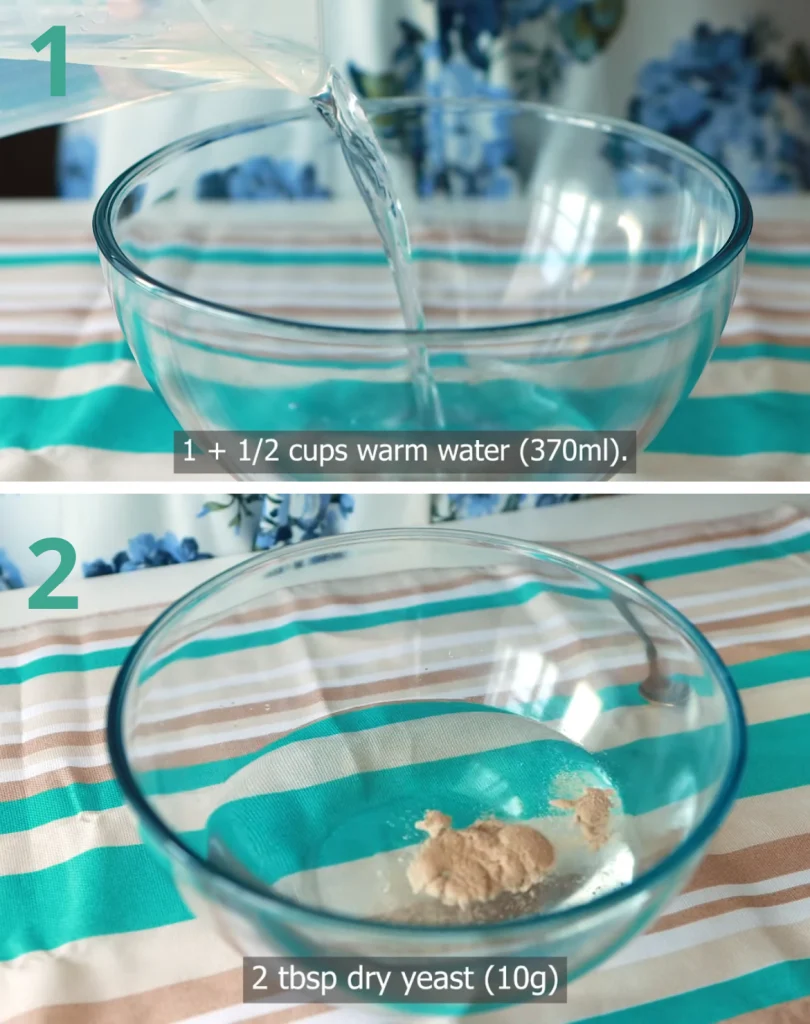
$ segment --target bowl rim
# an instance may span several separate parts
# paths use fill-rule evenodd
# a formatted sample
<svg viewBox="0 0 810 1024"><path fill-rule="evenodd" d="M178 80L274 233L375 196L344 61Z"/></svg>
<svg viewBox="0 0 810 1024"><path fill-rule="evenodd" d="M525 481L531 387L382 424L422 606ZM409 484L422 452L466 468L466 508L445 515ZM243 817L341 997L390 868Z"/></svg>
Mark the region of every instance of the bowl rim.
<svg viewBox="0 0 810 1024"><path fill-rule="evenodd" d="M431 329L416 332L400 328L378 328L318 324L250 312L186 293L151 276L126 255L115 237L114 220L129 189L139 179L178 157L222 140L317 116L312 106L261 117L231 122L181 138L139 161L116 178L101 195L93 214L93 232L101 258L136 286L155 297L167 299L180 306L249 324L306 335L307 344L350 339L357 344L378 347L381 340L407 340L418 334L421 345L442 344L463 338L473 344L486 343L526 332L580 326L595 320L612 318L630 310L679 297L707 283L744 253L753 228L754 217L751 201L737 178L717 161L682 142L635 123L603 115L571 113L544 103L507 99L405 98L364 101L364 108L373 115L416 107L455 106L477 112L489 108L531 113L551 123L598 131L606 135L623 135L649 149L674 157L698 170L731 198L734 209L734 224L724 245L705 264L667 285L622 301L562 316L490 326Z"/></svg>
<svg viewBox="0 0 810 1024"><path fill-rule="evenodd" d="M363 932L432 937L510 933L577 920L611 908L651 888L683 867L708 843L730 811L738 790L747 757L747 727L740 696L727 667L709 641L686 617L652 591L599 564L557 548L493 534L461 530L417 527L367 531L306 541L304 556L296 545L260 553L198 585L162 612L132 646L116 676L107 710L107 745L114 774L139 824L170 860L196 877L213 880L216 886L257 909L312 925L337 925ZM178 617L225 584L262 566L300 561L303 557L325 555L339 548L428 539L432 537L474 547L483 547L555 564L639 602L657 614L687 642L715 680L724 698L730 735L730 757L718 789L693 831L672 851L632 881L583 904L508 921L487 924L432 926L380 921L369 921L301 904L210 863L178 837L144 796L130 767L121 727L126 700L134 671L146 646L161 632L168 620Z"/></svg>

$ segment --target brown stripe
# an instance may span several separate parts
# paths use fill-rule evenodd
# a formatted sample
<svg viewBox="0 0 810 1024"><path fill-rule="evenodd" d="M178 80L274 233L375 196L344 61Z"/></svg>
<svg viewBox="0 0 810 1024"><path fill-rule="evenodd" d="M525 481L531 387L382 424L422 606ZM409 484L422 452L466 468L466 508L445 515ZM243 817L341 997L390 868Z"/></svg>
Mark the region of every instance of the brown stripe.
<svg viewBox="0 0 810 1024"><path fill-rule="evenodd" d="M700 630L710 637L714 633L721 633L742 628L753 628L778 622L788 624L795 619L802 620L808 623L808 633L804 641L810 641L810 605L806 605L750 614L743 613L734 619L722 619L700 623Z"/></svg>
<svg viewBox="0 0 810 1024"><path fill-rule="evenodd" d="M218 975L186 981L113 1000L46 1007L24 1013L8 1020L7 1024L114 1024L174 1024L178 1021L242 1004L242 970L233 970ZM307 1005L276 1010L269 1008L266 1015L251 1018L251 1022L270 1022L274 1024L292 1024L325 1012L332 1008Z"/></svg>
<svg viewBox="0 0 810 1024"><path fill-rule="evenodd" d="M102 611L92 616L91 622L108 622L117 618L123 619L127 626L108 627L94 630L86 633L81 631L86 624L82 620L39 622L5 631L0 631L0 638L6 631L18 641L20 634L31 638L5 646L0 646L0 657L9 657L35 651L45 646L58 645L68 646L132 636L137 637L147 623L159 615L166 607L168 602L142 605L111 611Z"/></svg>
<svg viewBox="0 0 810 1024"><path fill-rule="evenodd" d="M374 576L354 577L350 582L363 592L358 593L330 592L324 584L307 585L306 589L318 588L320 592L312 596L299 596L304 587L297 588L299 594L288 588L281 589L268 597L267 603L247 611L240 611L216 622L217 629L223 629L232 626L253 624L280 614L289 615L292 611L299 612L319 609L326 605L360 607L379 602L454 590L481 582L501 582L508 585L513 577L495 572L462 572L458 570L450 570L453 575L448 579L438 579L434 582L422 582L417 586L400 584L392 588L390 577L400 577L407 573L397 572ZM179 648L189 639L200 634L199 622L195 622L183 629L178 628L172 647L163 651L164 655ZM519 574L530 575L528 568ZM349 581L339 581L338 586L344 584ZM381 589L387 585L390 589Z"/></svg>
<svg viewBox="0 0 810 1024"><path fill-rule="evenodd" d="M707 854L688 886L687 892L728 884L750 884L808 869L810 862L810 832L771 841L724 854Z"/></svg>
<svg viewBox="0 0 810 1024"><path fill-rule="evenodd" d="M11 332L6 333L0 321L0 348L4 345L13 345L40 346L52 348L71 348L89 344L104 343L113 344L124 340L121 333L111 334L110 328L101 329L77 335L52 335L44 331L35 335L28 335L22 340L19 335ZM47 370L49 367L38 367L24 364L22 368Z"/></svg>
<svg viewBox="0 0 810 1024"><path fill-rule="evenodd" d="M14 647L0 649L0 657L17 656L34 652L45 647L56 646L73 647L85 646L91 643L98 643L108 640L117 640L130 639L134 643L150 620L146 619L143 627L130 626L125 629L108 629L98 630L87 634L78 632L72 635L63 632L38 637L25 642ZM64 624L48 623L51 628L64 628ZM77 629L81 629L82 624L79 620L77 624ZM156 610L155 615L160 613Z"/></svg>
<svg viewBox="0 0 810 1024"><path fill-rule="evenodd" d="M96 746L103 747L106 741L106 733L104 728L91 731L79 730L71 731L71 727L68 723L62 732L52 733L22 742L17 741L4 743L0 736L0 758L4 761L16 760L24 763L26 759L33 755L55 748L86 748ZM86 749L82 749L82 753L86 754ZM63 756L67 753L63 749Z"/></svg>
<svg viewBox="0 0 810 1024"><path fill-rule="evenodd" d="M62 249L96 251L92 235L78 226L71 226L58 233L54 229L33 236L14 233L0 235L0 246L5 249L18 249L21 253L40 252L58 252ZM494 225L488 226L472 225L456 232L440 227L413 231L412 242L446 242L451 245L460 242L491 242L511 246L525 243L525 229ZM759 246L810 248L810 223L768 220L758 221L753 230L751 248ZM246 225L218 240L218 244L239 244L274 240L285 247L291 242L299 242L310 235L323 244L323 226L317 227L301 224L294 228L282 228L270 238L262 228L251 231ZM331 235L329 241L334 244L358 243L379 246L378 235L359 226L356 230L350 229ZM192 241L211 241L210 228L187 227L179 237ZM678 242L678 237L663 229L650 235L660 247ZM618 230L605 236L606 244L616 241L626 243L626 236ZM136 229L132 237L140 241L148 241L155 237L154 232L146 232Z"/></svg>
<svg viewBox="0 0 810 1024"><path fill-rule="evenodd" d="M724 335L720 342L720 346L726 349L758 344L764 345L766 349L770 345L777 345L781 348L786 347L802 350L810 346L810 334L805 335L785 334L777 334L765 329ZM800 314L806 322L810 311ZM770 358L767 351L763 354L763 358Z"/></svg>
<svg viewBox="0 0 810 1024"><path fill-rule="evenodd" d="M235 721L257 721L284 712L322 705L328 713L342 702L370 700L391 693L396 693L414 687L414 676L409 674L372 683L354 684L332 688L326 693L313 689L297 696L270 701L260 700L247 705L217 708L143 726L137 728L138 740L175 733L207 724L222 724ZM479 666L468 666L463 669L445 669L420 675L418 682L420 690L461 682L475 684L479 676L489 679L488 662ZM288 734L289 730L285 729L261 737L261 745L268 744ZM484 696L471 696L463 700L468 703L481 704ZM222 745L217 745L217 757L219 761ZM490 690L488 700L492 702L493 695ZM381 703L378 699L372 702L376 705ZM208 761L209 757L203 757L203 763ZM194 751L195 756L202 751Z"/></svg>
<svg viewBox="0 0 810 1024"><path fill-rule="evenodd" d="M106 764L98 767L67 767L48 772L26 780L0 784L0 805L5 802L28 799L41 793L66 787L75 784L95 784L112 780L113 774L111 766Z"/></svg>
<svg viewBox="0 0 810 1024"><path fill-rule="evenodd" d="M806 869L810 859L810 832L720 855L709 854L704 859L685 892L693 892L726 885L744 885L782 877ZM657 932L707 919L738 909L783 905L810 896L810 882L766 894L733 896L719 899L680 911L663 915L649 931Z"/></svg>
<svg viewBox="0 0 810 1024"><path fill-rule="evenodd" d="M137 730L141 740L177 733L204 725L257 720L285 712L313 707L321 703L333 708L344 702L371 700L387 693L406 691L413 685L413 675L400 675L373 683L349 684L324 692L314 689L294 696L268 700L264 698L241 705L219 707L140 725ZM3 744L0 739L0 756L21 762L35 754L56 748L86 749L103 747L106 739L104 730L72 731L68 722L64 730L31 740ZM473 683L476 677L472 673L489 665L483 658L479 665L466 667L463 671L448 669L424 672L419 679L420 687L429 688L458 683ZM160 767L174 767L208 762L207 747L167 756L160 761ZM228 756L252 753L288 734L287 729L267 733L262 740L236 741L226 745L238 752ZM637 665L622 666L611 672L610 686L635 685L641 681L644 669L640 661ZM554 653L557 662L583 654L593 655L603 646L590 640L586 646L576 641ZM748 644L740 648L748 654L740 658L738 649L726 648L723 653L728 666L751 660ZM798 638L794 643L779 641L774 645L776 653L807 649L805 638ZM603 637L604 651L609 650L621 638ZM571 693L579 680L573 677L559 692ZM771 647L760 644L754 650L760 652ZM739 619L724 625L740 627ZM478 703L483 698L469 697L470 702ZM217 756L224 756L220 745Z"/></svg>
<svg viewBox="0 0 810 1024"><path fill-rule="evenodd" d="M659 919L649 931L650 933L666 931L676 927L715 917L738 909L767 907L787 904L810 897L810 882L790 889L784 889L771 893L756 895L734 896L704 904L676 913L667 915Z"/></svg>

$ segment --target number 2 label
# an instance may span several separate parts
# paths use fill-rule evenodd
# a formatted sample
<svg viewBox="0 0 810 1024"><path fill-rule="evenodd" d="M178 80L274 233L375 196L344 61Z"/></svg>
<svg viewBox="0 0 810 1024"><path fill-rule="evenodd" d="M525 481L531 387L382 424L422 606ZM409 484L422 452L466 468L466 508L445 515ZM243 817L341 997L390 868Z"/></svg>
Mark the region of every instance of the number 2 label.
<svg viewBox="0 0 810 1024"><path fill-rule="evenodd" d="M78 597L52 596L54 591L63 583L74 569L77 559L75 548L68 541L61 538L46 538L36 542L29 547L36 558L47 552L54 551L60 555L60 562L57 568L29 599L28 605L30 610L58 610L78 608Z"/></svg>
<svg viewBox="0 0 810 1024"><path fill-rule="evenodd" d="M67 93L66 79L67 75L66 44L66 26L58 26L54 25L31 44L37 54L49 46L51 47L50 60L51 75L50 80L50 96L55 97L64 97Z"/></svg>

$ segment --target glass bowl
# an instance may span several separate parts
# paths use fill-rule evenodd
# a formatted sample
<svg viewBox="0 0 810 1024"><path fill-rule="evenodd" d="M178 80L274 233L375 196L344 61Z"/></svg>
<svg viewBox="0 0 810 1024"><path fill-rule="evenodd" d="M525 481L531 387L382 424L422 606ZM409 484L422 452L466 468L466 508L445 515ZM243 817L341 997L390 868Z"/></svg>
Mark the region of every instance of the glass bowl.
<svg viewBox="0 0 810 1024"><path fill-rule="evenodd" d="M632 430L644 448L697 381L725 325L737 288L752 224L751 204L732 175L693 149L635 125L517 102L410 99L370 103L367 111L383 144L410 228L415 270L428 328L406 332L384 252L331 131L314 108L229 126L181 140L135 166L111 185L98 204L93 226L118 318L143 372L186 431L509 430ZM419 400L428 384L434 399Z"/></svg>
<svg viewBox="0 0 810 1024"><path fill-rule="evenodd" d="M165 863L186 903L243 956L565 956L572 979L598 964L650 923L686 882L733 801L745 759L745 722L735 687L716 653L697 629L657 596L612 572L562 551L480 534L430 528L375 532L325 539L255 557L194 590L162 615L133 648L115 682L107 721L112 764L146 841ZM431 809L449 815L458 830L490 817L539 829L556 848L555 867L522 891L461 907L412 889L407 874L425 834L416 826ZM608 790L609 811L596 840L571 810L590 789Z"/></svg>

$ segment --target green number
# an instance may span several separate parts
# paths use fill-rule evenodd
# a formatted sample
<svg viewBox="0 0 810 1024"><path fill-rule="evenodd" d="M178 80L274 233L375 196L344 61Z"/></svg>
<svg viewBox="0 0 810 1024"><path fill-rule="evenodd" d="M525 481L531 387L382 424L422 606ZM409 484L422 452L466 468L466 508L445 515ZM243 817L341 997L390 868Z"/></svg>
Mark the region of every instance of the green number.
<svg viewBox="0 0 810 1024"><path fill-rule="evenodd" d="M50 92L52 97L64 97L67 93L66 78L67 74L66 33L66 26L53 26L31 44L33 48L38 53L51 45L51 51L50 60L51 76Z"/></svg>
<svg viewBox="0 0 810 1024"><path fill-rule="evenodd" d="M78 597L52 597L52 592L65 581L75 567L77 559L75 548L68 541L61 538L46 538L31 544L30 549L36 557L50 551L56 551L60 556L60 563L56 570L29 599L29 609L37 610L78 609Z"/></svg>

